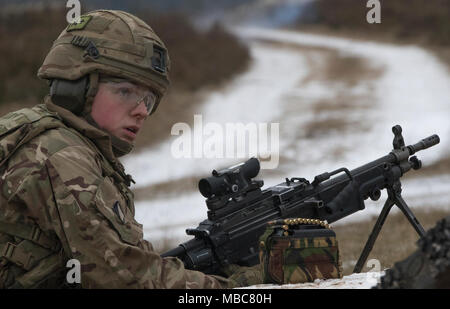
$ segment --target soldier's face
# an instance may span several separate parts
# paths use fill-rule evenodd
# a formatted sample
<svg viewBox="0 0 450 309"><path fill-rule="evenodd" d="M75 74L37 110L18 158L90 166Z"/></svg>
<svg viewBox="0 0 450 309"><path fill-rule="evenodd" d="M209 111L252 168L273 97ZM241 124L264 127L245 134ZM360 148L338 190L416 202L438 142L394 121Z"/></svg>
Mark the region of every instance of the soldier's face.
<svg viewBox="0 0 450 309"><path fill-rule="evenodd" d="M151 95L152 93L149 89L127 82L122 82L118 83L99 83L98 91L94 99L92 107L91 115L100 127L112 135L128 142L133 143L144 122L148 115L148 106L145 104L137 104L140 98L146 95Z"/></svg>

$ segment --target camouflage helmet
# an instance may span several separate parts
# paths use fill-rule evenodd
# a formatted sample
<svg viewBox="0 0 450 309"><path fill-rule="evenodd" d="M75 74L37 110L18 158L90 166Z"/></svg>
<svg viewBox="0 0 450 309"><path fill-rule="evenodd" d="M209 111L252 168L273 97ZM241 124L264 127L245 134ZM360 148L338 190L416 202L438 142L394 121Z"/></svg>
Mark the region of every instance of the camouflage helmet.
<svg viewBox="0 0 450 309"><path fill-rule="evenodd" d="M55 41L38 72L38 78L52 80L59 79L72 81L77 80L87 75L91 76L91 84L94 84L93 94L90 88L87 95L95 96L98 78L99 74L123 78L148 87L154 91L157 96L157 106L170 83L168 73L170 66L170 62L167 50L164 44L150 26L140 19L126 12L113 10L96 10L81 16L79 22L70 24L66 27ZM96 77L93 83L92 76Z"/></svg>

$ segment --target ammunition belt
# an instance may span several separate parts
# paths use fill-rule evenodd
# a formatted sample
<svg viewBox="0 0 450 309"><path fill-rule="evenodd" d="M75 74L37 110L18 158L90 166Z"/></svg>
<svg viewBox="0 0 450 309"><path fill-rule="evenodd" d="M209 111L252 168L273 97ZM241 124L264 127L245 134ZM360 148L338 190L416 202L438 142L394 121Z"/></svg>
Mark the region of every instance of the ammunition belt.
<svg viewBox="0 0 450 309"><path fill-rule="evenodd" d="M296 218L290 218L286 219L280 219L267 222L269 226L278 227L280 227L285 230L284 235L288 237L288 230L290 229L294 229L300 226L301 225L316 225L321 226L326 229L331 229L331 227L328 223L327 221L323 221L318 219Z"/></svg>

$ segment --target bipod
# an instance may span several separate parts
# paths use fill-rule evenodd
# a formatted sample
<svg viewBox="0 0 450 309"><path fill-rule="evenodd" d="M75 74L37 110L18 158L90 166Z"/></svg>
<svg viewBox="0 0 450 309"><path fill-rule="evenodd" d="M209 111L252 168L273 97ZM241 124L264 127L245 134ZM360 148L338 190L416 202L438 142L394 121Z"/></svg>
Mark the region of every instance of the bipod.
<svg viewBox="0 0 450 309"><path fill-rule="evenodd" d="M355 273L360 273L371 251L376 240L387 217L392 207L396 205L403 213L419 235L421 237L425 236L425 231L406 203L403 199L401 195L401 184L399 180L394 183L394 186L387 189L388 197L368 239L363 250L353 271Z"/></svg>

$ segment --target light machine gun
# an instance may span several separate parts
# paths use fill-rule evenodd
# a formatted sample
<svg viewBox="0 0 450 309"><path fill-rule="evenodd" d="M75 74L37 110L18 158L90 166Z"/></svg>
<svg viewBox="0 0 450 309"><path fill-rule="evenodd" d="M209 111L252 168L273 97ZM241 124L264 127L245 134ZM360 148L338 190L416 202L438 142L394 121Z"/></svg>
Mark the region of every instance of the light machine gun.
<svg viewBox="0 0 450 309"><path fill-rule="evenodd" d="M199 188L202 195L206 197L207 213L208 219L202 221L196 229L187 229L186 233L195 237L160 256L164 257L173 256L181 259L187 269L197 270L210 274L217 274L224 265L237 264L249 267L258 263L259 246L258 240L264 231L268 221L286 218L298 217L323 220L332 223L365 208L364 199L378 200L383 189L387 189L388 197L353 272L360 273L393 204L400 209L420 236L424 235L424 230L402 197L400 178L411 169L421 169L421 161L413 154L438 144L440 140L437 135L430 136L413 145L405 146L400 125L392 128L394 134L393 149L389 154L353 170L342 168L316 176L311 183L303 178L291 178L278 185L262 190L263 181L253 179L260 171L259 161L254 157L244 163L219 171L214 170L211 177L200 179ZM339 173L343 174L332 178Z"/></svg>

